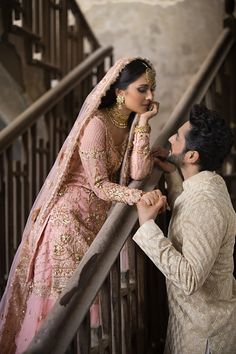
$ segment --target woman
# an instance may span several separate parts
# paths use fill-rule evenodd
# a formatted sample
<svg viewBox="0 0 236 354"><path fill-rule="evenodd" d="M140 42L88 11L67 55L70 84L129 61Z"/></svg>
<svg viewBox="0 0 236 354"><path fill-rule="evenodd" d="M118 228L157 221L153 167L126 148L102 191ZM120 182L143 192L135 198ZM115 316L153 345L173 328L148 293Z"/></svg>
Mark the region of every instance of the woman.
<svg viewBox="0 0 236 354"><path fill-rule="evenodd" d="M155 71L147 60L136 58L118 60L87 98L73 127L62 148L50 173L33 206L24 231L23 237L12 266L6 290L1 303L1 330L0 345L2 353L21 353L25 350L72 274L106 219L111 203L117 201L132 205L143 199L148 202L148 195L139 190L126 187L130 177L138 180L143 178L152 171L152 160L149 149L150 126L147 121L157 114L158 106L153 100L153 92L155 88ZM135 112L137 116L134 121Z"/></svg>

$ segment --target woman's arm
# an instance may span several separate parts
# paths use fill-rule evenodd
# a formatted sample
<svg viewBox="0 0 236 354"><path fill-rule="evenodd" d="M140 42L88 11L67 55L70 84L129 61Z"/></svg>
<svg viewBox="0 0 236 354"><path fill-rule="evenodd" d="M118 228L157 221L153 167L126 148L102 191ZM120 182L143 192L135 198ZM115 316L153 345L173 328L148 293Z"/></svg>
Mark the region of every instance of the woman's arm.
<svg viewBox="0 0 236 354"><path fill-rule="evenodd" d="M106 129L103 122L95 116L88 124L85 130L79 146L79 155L91 188L96 195L100 198L107 201L117 201L132 205L138 202L142 195L142 191L137 189L132 189L110 181L108 172L109 166L109 162L107 153L106 138Z"/></svg>
<svg viewBox="0 0 236 354"><path fill-rule="evenodd" d="M144 178L151 173L153 166L153 158L150 151L150 133L151 129L149 124L149 120L155 116L158 112L159 106L159 102L153 102L152 105L153 105L151 110L144 113L140 115L138 123L135 128L134 133L133 148L130 161L130 174L132 179L137 180L145 179Z"/></svg>
<svg viewBox="0 0 236 354"><path fill-rule="evenodd" d="M130 174L132 179L137 180L145 179L144 178L151 173L153 166L153 160L152 156L150 152L150 125L142 126L137 125L135 128L134 134L133 147L131 156L130 161Z"/></svg>

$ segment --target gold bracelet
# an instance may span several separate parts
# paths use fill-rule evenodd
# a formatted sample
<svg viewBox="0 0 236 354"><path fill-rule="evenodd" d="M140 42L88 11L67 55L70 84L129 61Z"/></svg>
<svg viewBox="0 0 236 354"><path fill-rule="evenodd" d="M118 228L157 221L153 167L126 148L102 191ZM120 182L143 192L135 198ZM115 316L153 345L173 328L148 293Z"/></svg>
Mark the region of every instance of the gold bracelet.
<svg viewBox="0 0 236 354"><path fill-rule="evenodd" d="M143 126L139 126L137 125L134 130L135 133L150 133L151 129L150 125L148 124L147 124Z"/></svg>

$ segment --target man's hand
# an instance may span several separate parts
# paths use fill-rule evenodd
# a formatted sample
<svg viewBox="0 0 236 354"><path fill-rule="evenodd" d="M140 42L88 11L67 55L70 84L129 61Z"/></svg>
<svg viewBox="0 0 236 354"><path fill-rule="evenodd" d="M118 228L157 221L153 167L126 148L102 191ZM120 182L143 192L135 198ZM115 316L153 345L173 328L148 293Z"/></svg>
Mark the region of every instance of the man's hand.
<svg viewBox="0 0 236 354"><path fill-rule="evenodd" d="M153 155L155 165L156 165L162 170L165 172L170 173L175 171L176 169L175 165L167 161L167 158L169 154L169 150L166 149L160 146L157 146L152 152L152 157Z"/></svg>
<svg viewBox="0 0 236 354"><path fill-rule="evenodd" d="M154 191L146 193L140 200L137 204L137 206L139 218L140 225L151 219L155 220L158 214L159 214L165 211L168 207L166 196L163 196L161 192L158 190L154 190Z"/></svg>

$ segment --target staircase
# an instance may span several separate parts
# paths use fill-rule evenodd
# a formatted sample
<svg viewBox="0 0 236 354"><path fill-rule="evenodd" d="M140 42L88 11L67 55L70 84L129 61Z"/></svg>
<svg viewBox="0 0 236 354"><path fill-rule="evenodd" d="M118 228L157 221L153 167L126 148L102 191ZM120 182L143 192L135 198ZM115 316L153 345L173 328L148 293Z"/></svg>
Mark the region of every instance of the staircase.
<svg viewBox="0 0 236 354"><path fill-rule="evenodd" d="M1 37L0 46L0 63L4 69L8 72L15 83L12 84L12 90L20 95L24 94L26 98L24 105L19 99L14 100L16 108L12 110L12 104L7 99L3 108L0 106L0 118L3 125L6 125L15 118L14 113L20 114L24 110L33 102L49 89L54 86L66 75L79 64L83 62L92 53L100 47L98 42L75 0L52 0L48 1L38 0L29 1L25 0L2 0L0 7L0 32ZM4 89L3 83L0 83L0 88Z"/></svg>

